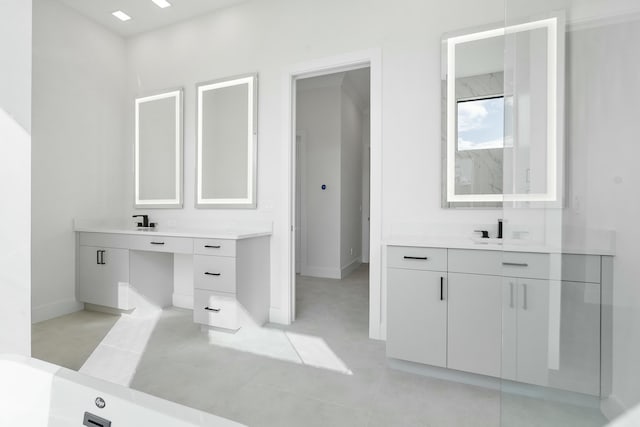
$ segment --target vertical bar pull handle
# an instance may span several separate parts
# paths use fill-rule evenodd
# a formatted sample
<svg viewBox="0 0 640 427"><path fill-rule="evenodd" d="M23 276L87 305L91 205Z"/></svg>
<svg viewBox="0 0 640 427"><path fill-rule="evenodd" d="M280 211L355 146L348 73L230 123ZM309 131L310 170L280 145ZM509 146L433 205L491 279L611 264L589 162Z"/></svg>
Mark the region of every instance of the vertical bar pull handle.
<svg viewBox="0 0 640 427"><path fill-rule="evenodd" d="M444 299L443 289L444 285L444 279L441 275L440 282L440 300L443 301Z"/></svg>
<svg viewBox="0 0 640 427"><path fill-rule="evenodd" d="M528 306L527 301L527 284L525 283L523 283L523 309L526 310L527 310Z"/></svg>
<svg viewBox="0 0 640 427"><path fill-rule="evenodd" d="M104 250L99 251L101 252L100 259L101 259L101 263L102 265L106 265L106 263L104 259L105 252L107 251Z"/></svg>
<svg viewBox="0 0 640 427"><path fill-rule="evenodd" d="M509 283L510 287L510 302L509 304L510 308L514 308L514 283L512 282Z"/></svg>
<svg viewBox="0 0 640 427"><path fill-rule="evenodd" d="M99 265L101 264L100 260L101 250L97 250L96 253L96 264Z"/></svg>

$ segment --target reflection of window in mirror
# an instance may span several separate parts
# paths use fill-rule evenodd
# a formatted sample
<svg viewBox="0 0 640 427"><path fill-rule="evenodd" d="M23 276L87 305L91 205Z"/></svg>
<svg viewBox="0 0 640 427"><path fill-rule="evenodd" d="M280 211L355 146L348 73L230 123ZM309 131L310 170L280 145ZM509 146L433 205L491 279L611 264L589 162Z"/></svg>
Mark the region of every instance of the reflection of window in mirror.
<svg viewBox="0 0 640 427"><path fill-rule="evenodd" d="M504 147L504 96L497 96L463 100L457 100L457 147L458 151L489 149L500 149Z"/></svg>
<svg viewBox="0 0 640 427"><path fill-rule="evenodd" d="M504 130L505 96L501 94L497 95L477 96L471 98L461 98L456 101L456 145L455 184L456 194L501 194L503 187L502 161L503 155L502 151L505 145Z"/></svg>

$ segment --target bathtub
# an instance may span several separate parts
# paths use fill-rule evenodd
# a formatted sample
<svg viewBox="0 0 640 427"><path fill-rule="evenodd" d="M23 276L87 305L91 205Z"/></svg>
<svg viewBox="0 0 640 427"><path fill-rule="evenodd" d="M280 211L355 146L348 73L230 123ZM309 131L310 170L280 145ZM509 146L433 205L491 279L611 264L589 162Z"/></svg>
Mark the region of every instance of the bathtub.
<svg viewBox="0 0 640 427"><path fill-rule="evenodd" d="M10 355L0 355L0 426L23 427L65 427L69 426L112 427L210 427L237 427L241 424L126 388L81 374L77 372L35 359Z"/></svg>

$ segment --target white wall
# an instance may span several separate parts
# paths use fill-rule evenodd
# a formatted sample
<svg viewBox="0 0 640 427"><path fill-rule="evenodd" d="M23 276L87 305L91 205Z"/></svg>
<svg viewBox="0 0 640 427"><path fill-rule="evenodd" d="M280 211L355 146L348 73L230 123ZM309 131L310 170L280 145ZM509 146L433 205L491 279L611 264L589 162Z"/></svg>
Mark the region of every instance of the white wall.
<svg viewBox="0 0 640 427"><path fill-rule="evenodd" d="M309 276L339 278L341 262L341 172L340 168L341 156L341 90L338 82L334 77L325 85L304 90L299 82L296 103L296 119L297 131L303 136L304 156L299 168L304 186L302 190L303 200L301 208L302 226L300 231L303 235L301 249L301 274ZM320 188L323 184L327 186L325 191Z"/></svg>
<svg viewBox="0 0 640 427"><path fill-rule="evenodd" d="M30 356L31 343L30 298L30 218L31 122L31 0L5 0L0 3L0 198L3 202L0 211L0 234L2 241L0 250L0 353L15 353Z"/></svg>
<svg viewBox="0 0 640 427"><path fill-rule="evenodd" d="M340 169L341 191L340 252L341 277L344 277L360 264L362 248L362 178L363 114L353 91L350 87L350 79L346 77L341 88L341 150Z"/></svg>
<svg viewBox="0 0 640 427"><path fill-rule="evenodd" d="M287 68L302 62L377 47L382 48L383 148L383 228L388 236L397 224L429 230L440 229L439 224L447 223L471 230L475 223L493 223L500 213L496 211L440 210L440 38L444 32L503 20L505 4L500 0L480 2L466 0L438 5L438 13L434 13L433 3L419 0L385 1L348 1L274 0L267 2L250 2L173 26L131 38L128 43L130 95L179 86L185 87L185 206L182 211L153 211L153 217L161 222L175 221L176 226L182 224L272 220L274 225L272 241L272 287L271 300L273 319L286 319L289 220L287 167L290 156L283 127L286 83L284 78ZM197 210L193 208L195 99L195 83L251 71L259 72L258 210L251 211Z"/></svg>
<svg viewBox="0 0 640 427"><path fill-rule="evenodd" d="M124 188L133 186L126 158L132 146L124 134L124 117L134 114L131 105L125 103L125 41L69 8L54 0L35 0L33 15L33 90L32 217L32 290L33 320L38 321L68 313L82 307L75 300L75 237L71 227L73 218L105 218L121 217L128 213L124 206L131 206L133 198Z"/></svg>

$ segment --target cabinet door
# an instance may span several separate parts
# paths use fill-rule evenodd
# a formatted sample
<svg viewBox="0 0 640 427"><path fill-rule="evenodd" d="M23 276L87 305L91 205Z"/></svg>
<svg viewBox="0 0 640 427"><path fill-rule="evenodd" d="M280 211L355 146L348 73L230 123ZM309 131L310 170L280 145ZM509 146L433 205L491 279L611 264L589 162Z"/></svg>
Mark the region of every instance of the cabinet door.
<svg viewBox="0 0 640 427"><path fill-rule="evenodd" d="M549 378L549 369L553 367L553 361L549 354L550 330L550 289L560 285L558 282L536 279L521 279L517 281L518 285L517 342L517 381L540 385L547 385Z"/></svg>
<svg viewBox="0 0 640 427"><path fill-rule="evenodd" d="M501 371L501 329L502 295L502 278L497 276L453 273L448 274L448 368L498 377Z"/></svg>
<svg viewBox="0 0 640 427"><path fill-rule="evenodd" d="M599 395L600 367L600 285L592 283L549 281L537 281L526 279L519 279L519 290L526 293L526 306L523 295L520 299L521 305L518 314L518 380L525 382L593 395Z"/></svg>
<svg viewBox="0 0 640 427"><path fill-rule="evenodd" d="M125 249L104 248L88 246L79 246L79 276L78 297L79 301L125 310L135 308L129 290L129 251Z"/></svg>
<svg viewBox="0 0 640 427"><path fill-rule="evenodd" d="M447 314L446 273L416 270L388 268L387 295L387 353L389 357L437 366L446 367Z"/></svg>
<svg viewBox="0 0 640 427"><path fill-rule="evenodd" d="M502 317L502 346L501 369L501 378L514 381L517 380L517 323L518 301L518 282L516 278L510 277L505 277L502 281L502 305L501 309Z"/></svg>

